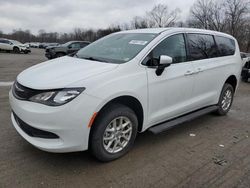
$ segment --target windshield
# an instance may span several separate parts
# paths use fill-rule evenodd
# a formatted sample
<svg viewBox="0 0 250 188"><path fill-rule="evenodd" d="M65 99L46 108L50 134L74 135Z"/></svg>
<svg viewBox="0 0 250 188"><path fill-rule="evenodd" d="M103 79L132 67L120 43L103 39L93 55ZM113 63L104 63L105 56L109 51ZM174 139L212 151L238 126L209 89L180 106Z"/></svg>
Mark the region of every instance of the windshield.
<svg viewBox="0 0 250 188"><path fill-rule="evenodd" d="M135 57L145 46L157 36L157 34L145 33L119 33L117 34L112 34L108 36L98 40L95 42L80 50L76 55L76 57L85 59L94 60L105 62L114 63L120 64L128 61Z"/></svg>

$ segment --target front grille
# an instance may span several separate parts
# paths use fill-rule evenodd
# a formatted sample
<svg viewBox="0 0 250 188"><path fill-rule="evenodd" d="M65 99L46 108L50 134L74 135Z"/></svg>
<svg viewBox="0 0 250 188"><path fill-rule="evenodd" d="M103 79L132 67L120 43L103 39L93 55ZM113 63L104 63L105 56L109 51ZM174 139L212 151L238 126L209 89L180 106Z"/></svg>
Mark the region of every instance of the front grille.
<svg viewBox="0 0 250 188"><path fill-rule="evenodd" d="M24 86L23 86L16 81L13 86L13 87L12 91L14 96L18 99L23 100L27 100L31 97L39 93L40 91L28 88Z"/></svg>
<svg viewBox="0 0 250 188"><path fill-rule="evenodd" d="M13 112L13 115L18 126L28 135L32 137L44 138L49 139L56 139L60 137L55 134L47 131L44 131L33 127L29 125L23 121Z"/></svg>

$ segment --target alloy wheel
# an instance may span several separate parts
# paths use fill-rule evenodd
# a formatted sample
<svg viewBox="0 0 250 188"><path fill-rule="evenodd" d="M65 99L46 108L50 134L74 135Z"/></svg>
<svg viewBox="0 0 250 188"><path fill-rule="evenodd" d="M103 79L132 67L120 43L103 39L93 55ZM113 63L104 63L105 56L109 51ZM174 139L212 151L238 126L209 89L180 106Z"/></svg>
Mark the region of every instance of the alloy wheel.
<svg viewBox="0 0 250 188"><path fill-rule="evenodd" d="M113 154L116 153L117 153L124 149L128 144L131 138L132 132L132 123L128 118L124 116L121 116L114 119L109 123L104 132L103 137L103 145L106 151Z"/></svg>
<svg viewBox="0 0 250 188"><path fill-rule="evenodd" d="M231 90L227 89L224 93L223 98L221 104L221 108L225 111L226 111L230 108L232 101L232 95L233 95Z"/></svg>

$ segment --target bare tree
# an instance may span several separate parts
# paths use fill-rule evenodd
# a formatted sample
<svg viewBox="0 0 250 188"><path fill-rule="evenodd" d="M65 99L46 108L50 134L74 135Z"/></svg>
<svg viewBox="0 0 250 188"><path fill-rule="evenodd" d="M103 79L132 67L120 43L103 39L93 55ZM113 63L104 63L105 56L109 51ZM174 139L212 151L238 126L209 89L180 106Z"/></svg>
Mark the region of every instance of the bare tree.
<svg viewBox="0 0 250 188"><path fill-rule="evenodd" d="M74 34L74 38L77 40L83 40L83 33L82 29L78 28L75 28L73 34Z"/></svg>
<svg viewBox="0 0 250 188"><path fill-rule="evenodd" d="M245 27L244 26L246 19L244 18L247 13L249 13L249 2L248 2L244 0L226 0L224 4L226 10L225 15L226 13L226 18L228 25L228 29L229 33L236 37L238 36L240 31L239 29L243 27Z"/></svg>
<svg viewBox="0 0 250 188"><path fill-rule="evenodd" d="M179 17L180 11L181 10L177 8L172 11L169 11L168 6L163 4L159 4L155 6L154 6L152 10L146 13L146 14L148 21L149 27L164 27L173 26L178 19Z"/></svg>
<svg viewBox="0 0 250 188"><path fill-rule="evenodd" d="M190 11L191 13L192 18L191 23L194 23L194 27L195 25L199 28L209 29L209 18L211 15L210 6L211 8L211 0L209 1L203 0L199 0L195 2L195 3L192 7Z"/></svg>
<svg viewBox="0 0 250 188"><path fill-rule="evenodd" d="M46 36L46 31L43 29L41 29L37 32L39 33L38 36L40 40L38 41L42 42L45 42L46 41L45 34Z"/></svg>
<svg viewBox="0 0 250 188"><path fill-rule="evenodd" d="M131 28L135 29L146 28L148 27L148 21L145 17L141 17L137 16L133 18L131 22Z"/></svg>
<svg viewBox="0 0 250 188"><path fill-rule="evenodd" d="M76 28L71 32L67 33L47 32L43 29L39 30L38 35L34 35L28 30L15 29L12 33L6 34L0 31L0 37L3 37L18 40L22 42L58 42L63 43L72 40L82 40L93 41L111 33L122 30L155 27L164 27L173 26L183 27L190 26L192 27L210 29L225 32L231 34L236 37L242 50L246 51L250 51L250 21L249 0L197 0L192 7L190 11L190 17L188 22L183 22L178 19L179 18L180 10L176 9L169 11L167 5L161 4L156 5L142 16L136 16L129 22L118 25L110 25L108 28L95 30L91 29Z"/></svg>
<svg viewBox="0 0 250 188"><path fill-rule="evenodd" d="M219 1L211 0L197 0L190 10L191 16L189 20L189 26L194 27L215 30L225 32L230 34L234 36L238 41L242 50L246 49L249 50L248 45L249 21L248 17L250 13L249 8L249 0L217 0Z"/></svg>
<svg viewBox="0 0 250 188"><path fill-rule="evenodd" d="M215 30L218 31L224 31L226 26L225 13L224 7L221 1L217 1L217 3L213 2L211 2L210 9L210 17L208 18L209 20L209 29Z"/></svg>
<svg viewBox="0 0 250 188"><path fill-rule="evenodd" d="M191 19L188 21L190 22L189 25L193 27L203 28L206 29L210 29L219 31L223 31L225 28L226 23L225 22L225 11L222 4L222 1L206 0L199 0L195 2L190 11L191 15Z"/></svg>

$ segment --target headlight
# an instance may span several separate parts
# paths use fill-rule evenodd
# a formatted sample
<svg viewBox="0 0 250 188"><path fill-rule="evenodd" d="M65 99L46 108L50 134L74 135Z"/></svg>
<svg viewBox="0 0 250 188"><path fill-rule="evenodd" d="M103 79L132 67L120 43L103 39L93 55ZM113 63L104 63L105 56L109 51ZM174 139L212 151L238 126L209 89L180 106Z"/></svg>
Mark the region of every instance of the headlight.
<svg viewBox="0 0 250 188"><path fill-rule="evenodd" d="M30 101L40 103L51 106L59 106L67 103L77 97L81 92L85 90L85 88L66 88L68 89L56 90L48 91L37 94L29 98Z"/></svg>

